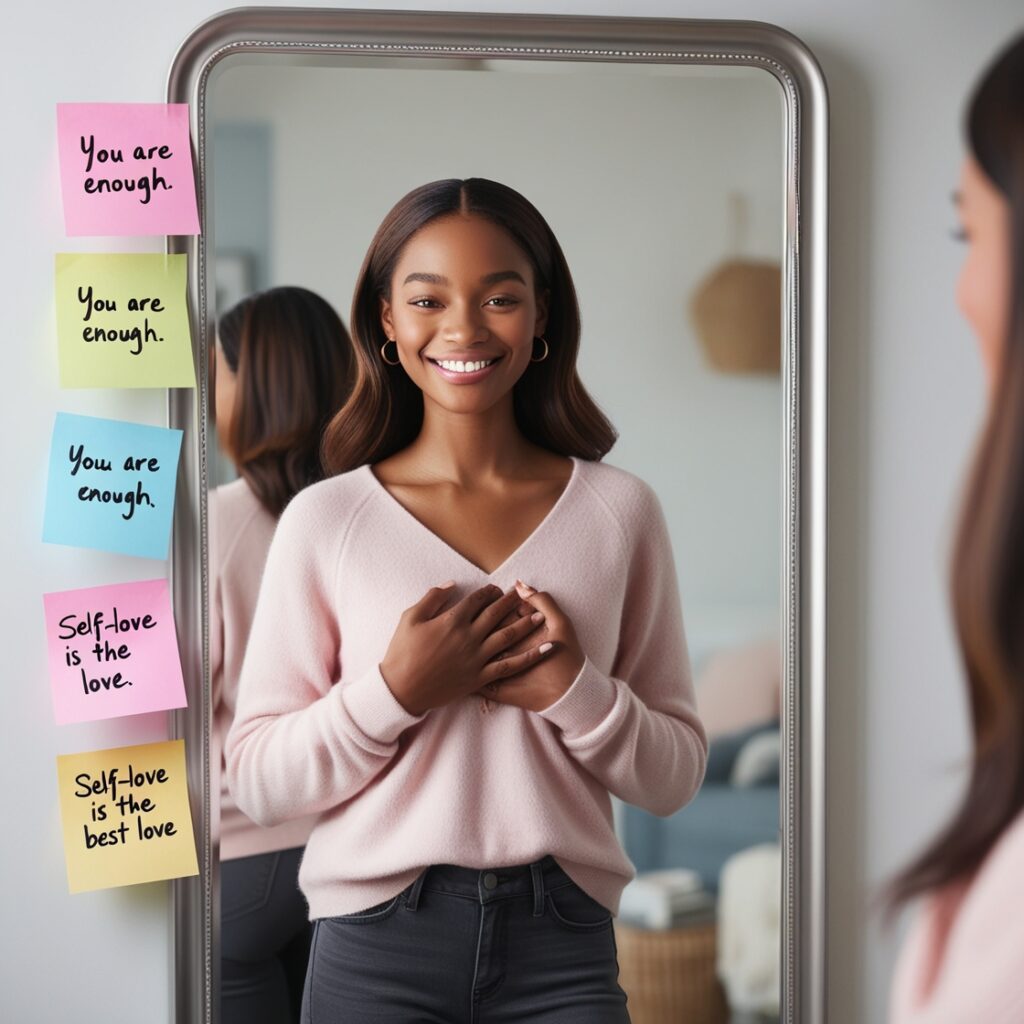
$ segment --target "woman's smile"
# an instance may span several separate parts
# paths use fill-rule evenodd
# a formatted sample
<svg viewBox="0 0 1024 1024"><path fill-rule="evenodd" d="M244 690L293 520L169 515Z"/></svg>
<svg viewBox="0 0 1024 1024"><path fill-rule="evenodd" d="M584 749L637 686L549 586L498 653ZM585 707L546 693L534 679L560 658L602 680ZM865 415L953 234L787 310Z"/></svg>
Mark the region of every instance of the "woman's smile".
<svg viewBox="0 0 1024 1024"><path fill-rule="evenodd" d="M502 357L494 357L474 360L458 359L438 359L427 356L427 360L444 379L456 384L470 384L482 380L490 374Z"/></svg>

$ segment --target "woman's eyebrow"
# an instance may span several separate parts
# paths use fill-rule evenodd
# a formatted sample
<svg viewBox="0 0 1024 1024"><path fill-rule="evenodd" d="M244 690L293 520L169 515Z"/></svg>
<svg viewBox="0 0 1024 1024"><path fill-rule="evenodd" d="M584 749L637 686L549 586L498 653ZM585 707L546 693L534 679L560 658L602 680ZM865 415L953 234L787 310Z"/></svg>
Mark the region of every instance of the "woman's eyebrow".
<svg viewBox="0 0 1024 1024"><path fill-rule="evenodd" d="M490 285L507 280L514 280L526 285L525 279L516 270L505 270L488 274L481 278L481 284ZM424 272L414 272L407 275L402 285L412 282L420 282L438 285L450 285L449 280L442 275Z"/></svg>
<svg viewBox="0 0 1024 1024"><path fill-rule="evenodd" d="M481 280L483 284L492 285L507 280L515 280L525 285L526 283L521 274L513 270L505 270L486 275Z"/></svg>
<svg viewBox="0 0 1024 1024"><path fill-rule="evenodd" d="M450 283L447 278L441 275L423 272L414 272L407 275L402 285L417 281L430 284L446 285Z"/></svg>

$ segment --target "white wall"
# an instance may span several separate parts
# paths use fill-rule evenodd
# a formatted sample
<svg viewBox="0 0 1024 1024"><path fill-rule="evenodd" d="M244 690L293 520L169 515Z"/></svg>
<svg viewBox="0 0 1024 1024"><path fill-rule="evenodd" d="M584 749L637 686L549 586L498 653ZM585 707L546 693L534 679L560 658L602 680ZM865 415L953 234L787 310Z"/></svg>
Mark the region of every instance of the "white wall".
<svg viewBox="0 0 1024 1024"><path fill-rule="evenodd" d="M472 0L451 8L629 15L750 18L775 22L800 36L819 57L829 83L832 103L832 283L829 728L830 1020L840 1024L882 1021L894 941L879 931L867 905L872 888L916 847L949 809L961 779L955 770L966 752L962 697L944 593L952 505L981 409L983 385L969 334L956 315L951 294L961 251L947 238L960 149L958 122L963 96L984 60L1022 21L1019 0L964 4L949 0L690 0L596 0L514 4ZM66 896L53 777L53 754L119 742L117 725L56 728L49 712L40 597L44 591L140 577L141 562L40 544L45 456L55 410L160 422L164 403L159 393L59 392L50 308L53 252L73 248L63 236L55 165L54 104L59 101L161 100L168 67L178 44L218 3L189 0L163 6L101 0L87 6L62 0L55 4L24 4L9 12L2 78L9 116L1 203L9 243L0 258L7 294L7 395L4 403L5 529L0 545L6 708L1 754L9 806L18 806L3 846L1 1010L5 1019L52 1022L99 1017L109 1022L161 1021L169 995L166 903L160 886L70 897ZM364 7L413 7L399 0L360 0Z"/></svg>

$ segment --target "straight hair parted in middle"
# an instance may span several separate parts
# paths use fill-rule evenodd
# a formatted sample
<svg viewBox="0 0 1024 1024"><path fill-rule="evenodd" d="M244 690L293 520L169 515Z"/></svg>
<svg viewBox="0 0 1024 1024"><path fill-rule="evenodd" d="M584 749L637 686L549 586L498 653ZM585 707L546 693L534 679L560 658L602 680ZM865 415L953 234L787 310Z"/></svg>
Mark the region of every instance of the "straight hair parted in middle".
<svg viewBox="0 0 1024 1024"><path fill-rule="evenodd" d="M419 434L423 420L423 395L401 366L384 363L380 350L386 339L381 322L381 299L390 300L391 280L402 251L416 232L436 219L460 214L483 217L505 230L531 262L538 294L548 292L549 310L545 336L549 350L548 359L530 364L514 387L513 402L517 425L526 439L555 453L593 461L604 457L617 439L616 431L585 389L575 369L580 337L580 318L575 288L563 252L545 219L527 199L510 187L482 178L440 180L420 186L403 197L384 218L368 249L356 285L350 320L357 373L351 395L326 428L321 455L327 473L338 474L382 460L408 446Z"/></svg>

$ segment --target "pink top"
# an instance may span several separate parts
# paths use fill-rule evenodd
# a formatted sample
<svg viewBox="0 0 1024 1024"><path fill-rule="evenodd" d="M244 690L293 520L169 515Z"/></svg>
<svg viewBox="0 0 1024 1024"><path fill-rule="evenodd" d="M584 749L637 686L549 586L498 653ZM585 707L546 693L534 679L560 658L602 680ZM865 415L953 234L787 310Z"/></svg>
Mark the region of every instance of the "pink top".
<svg viewBox="0 0 1024 1024"><path fill-rule="evenodd" d="M404 889L431 863L451 863L478 869L530 862L550 853L579 885L615 914L622 888L636 873L616 838L609 793L665 817L691 800L703 778L707 743L695 708L672 552L661 507L652 489L630 473L604 464L574 459L570 481L547 517L499 568L487 575L424 526L385 489L367 465L314 485L300 493L284 512L272 545L243 670L236 719L226 745L228 781L240 807L268 826L310 812L322 814L307 845L299 879L313 918L354 912L384 901ZM471 695L414 717L396 700L378 670L401 613L433 586L454 578L458 596L491 582L507 591L517 578L551 593L571 619L587 659L570 689L553 705L538 713L494 702L488 715L480 698Z"/></svg>
<svg viewBox="0 0 1024 1024"><path fill-rule="evenodd" d="M891 1024L1020 1024L1024 1018L1024 812L1006 828L971 881L926 898L900 953L891 994Z"/></svg>
<svg viewBox="0 0 1024 1024"><path fill-rule="evenodd" d="M239 810L222 779L222 745L235 713L238 683L261 578L276 523L245 481L240 479L212 490L208 496L210 588L209 602L210 662L212 689L213 726L211 736L212 793L220 792L220 857L227 860L305 845L315 819L290 820L270 830L259 826Z"/></svg>

